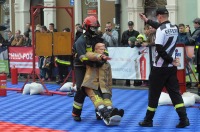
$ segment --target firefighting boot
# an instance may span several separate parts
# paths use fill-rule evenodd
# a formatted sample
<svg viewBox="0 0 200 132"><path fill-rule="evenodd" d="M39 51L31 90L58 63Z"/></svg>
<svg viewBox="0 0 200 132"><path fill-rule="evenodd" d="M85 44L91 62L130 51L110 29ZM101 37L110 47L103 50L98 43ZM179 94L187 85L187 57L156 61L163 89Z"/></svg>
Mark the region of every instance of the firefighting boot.
<svg viewBox="0 0 200 132"><path fill-rule="evenodd" d="M73 116L74 121L80 122L81 120L81 119L80 115L75 115L77 114L72 113L72 118Z"/></svg>
<svg viewBox="0 0 200 132"><path fill-rule="evenodd" d="M122 117L123 117L124 114L124 110L123 109L119 109L118 111L118 115Z"/></svg>
<svg viewBox="0 0 200 132"><path fill-rule="evenodd" d="M115 108L108 109L107 107L102 107L104 108L98 109L99 116L100 115L103 119L107 120L111 117L118 114L118 110Z"/></svg>
<svg viewBox="0 0 200 132"><path fill-rule="evenodd" d="M98 120L102 120L101 116L97 114L98 110L96 109L95 108L96 118Z"/></svg>
<svg viewBox="0 0 200 132"><path fill-rule="evenodd" d="M80 122L81 120L81 115L82 109L78 109L73 106L72 116L74 120L75 121Z"/></svg>
<svg viewBox="0 0 200 132"><path fill-rule="evenodd" d="M139 122L139 125L143 127L153 127L153 118L155 114L155 110L154 112L147 110L146 116L145 117L143 121Z"/></svg>
<svg viewBox="0 0 200 132"><path fill-rule="evenodd" d="M185 127L190 125L189 119L188 119L185 107L180 107L182 108L177 108L176 110L178 114L180 119L178 120L180 120L179 124L176 125L176 128L185 128Z"/></svg>

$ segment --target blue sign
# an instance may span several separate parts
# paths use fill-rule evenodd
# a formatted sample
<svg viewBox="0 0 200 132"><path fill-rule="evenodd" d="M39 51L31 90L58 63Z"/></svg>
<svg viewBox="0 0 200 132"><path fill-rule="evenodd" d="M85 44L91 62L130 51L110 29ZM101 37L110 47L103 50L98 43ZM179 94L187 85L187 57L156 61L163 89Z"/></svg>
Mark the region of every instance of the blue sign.
<svg viewBox="0 0 200 132"><path fill-rule="evenodd" d="M74 6L74 0L70 0L70 6Z"/></svg>

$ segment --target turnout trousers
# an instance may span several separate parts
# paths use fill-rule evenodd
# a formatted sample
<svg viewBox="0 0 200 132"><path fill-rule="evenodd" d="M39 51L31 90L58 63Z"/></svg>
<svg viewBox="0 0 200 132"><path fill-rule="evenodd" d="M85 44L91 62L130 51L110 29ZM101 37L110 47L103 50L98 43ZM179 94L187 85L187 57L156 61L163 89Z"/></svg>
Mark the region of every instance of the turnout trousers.
<svg viewBox="0 0 200 132"><path fill-rule="evenodd" d="M82 66L78 67L75 67L75 77L76 81L77 91L74 97L73 108L72 113L74 114L72 115L80 116L82 111L82 107L86 96L85 92L81 89L81 85L83 81L86 71L86 67Z"/></svg>

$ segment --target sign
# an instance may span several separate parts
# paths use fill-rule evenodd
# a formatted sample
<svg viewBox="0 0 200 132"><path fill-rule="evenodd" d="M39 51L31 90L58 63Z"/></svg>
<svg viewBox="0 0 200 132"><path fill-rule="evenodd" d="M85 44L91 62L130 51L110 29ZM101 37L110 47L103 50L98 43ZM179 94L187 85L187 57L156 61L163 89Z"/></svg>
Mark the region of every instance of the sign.
<svg viewBox="0 0 200 132"><path fill-rule="evenodd" d="M85 0L85 5L89 7L93 7L93 8L98 6L98 1L96 0Z"/></svg>
<svg viewBox="0 0 200 132"><path fill-rule="evenodd" d="M70 6L74 6L74 0L70 0Z"/></svg>
<svg viewBox="0 0 200 132"><path fill-rule="evenodd" d="M90 15L97 15L97 10L95 9L89 9L88 11L87 9L87 14Z"/></svg>
<svg viewBox="0 0 200 132"><path fill-rule="evenodd" d="M9 47L9 53L10 67L11 69L14 65L17 69L18 67L18 73L31 73L33 69L33 52L32 47ZM35 57L35 64L36 72L39 73L38 62L38 57Z"/></svg>
<svg viewBox="0 0 200 132"><path fill-rule="evenodd" d="M178 68L178 70L184 69L184 47L176 47L176 48L172 56L174 58L179 58L180 62L180 65L176 68Z"/></svg>

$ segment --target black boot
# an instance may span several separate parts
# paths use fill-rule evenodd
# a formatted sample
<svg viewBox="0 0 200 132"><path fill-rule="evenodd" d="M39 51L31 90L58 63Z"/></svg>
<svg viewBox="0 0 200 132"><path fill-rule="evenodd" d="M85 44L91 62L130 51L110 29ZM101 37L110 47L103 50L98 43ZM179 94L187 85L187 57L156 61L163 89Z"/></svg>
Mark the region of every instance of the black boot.
<svg viewBox="0 0 200 132"><path fill-rule="evenodd" d="M143 127L153 127L153 118L155 114L156 113L148 110L147 111L146 115L143 121L139 122L139 125Z"/></svg>
<svg viewBox="0 0 200 132"><path fill-rule="evenodd" d="M98 112L97 109L95 109L96 117L97 120L102 120L101 116L96 113Z"/></svg>
<svg viewBox="0 0 200 132"><path fill-rule="evenodd" d="M190 119L186 118L184 119L180 119L179 125L178 123L176 126L176 128L185 128L185 127L190 125L189 120Z"/></svg>
<svg viewBox="0 0 200 132"><path fill-rule="evenodd" d="M82 109L78 109L73 106L72 116L75 121L80 122L81 120L81 115Z"/></svg>
<svg viewBox="0 0 200 132"><path fill-rule="evenodd" d="M122 117L123 117L124 114L124 110L123 109L119 109L118 111L118 115Z"/></svg>
<svg viewBox="0 0 200 132"><path fill-rule="evenodd" d="M190 125L189 120L187 116L186 109L185 107L180 107L182 108L177 108L176 110L178 114L180 119L178 120L180 120L179 124L176 125L176 128L183 128Z"/></svg>
<svg viewBox="0 0 200 132"><path fill-rule="evenodd" d="M72 118L73 116L74 121L80 122L81 120L81 119L80 115L76 115L72 113Z"/></svg>
<svg viewBox="0 0 200 132"><path fill-rule="evenodd" d="M98 111L101 117L105 119L108 119L113 116L118 114L118 109L117 108L113 108L109 109L106 107L99 109Z"/></svg>
<svg viewBox="0 0 200 132"><path fill-rule="evenodd" d="M139 121L139 125L143 127L153 127L153 120L144 120L140 122Z"/></svg>

